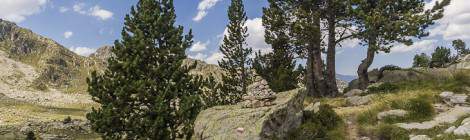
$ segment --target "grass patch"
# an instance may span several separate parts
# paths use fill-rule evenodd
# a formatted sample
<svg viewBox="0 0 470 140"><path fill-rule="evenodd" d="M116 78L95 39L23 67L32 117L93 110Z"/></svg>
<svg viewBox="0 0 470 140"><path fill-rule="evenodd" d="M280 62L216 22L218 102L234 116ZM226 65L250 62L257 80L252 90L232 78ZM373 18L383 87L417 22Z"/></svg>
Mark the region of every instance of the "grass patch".
<svg viewBox="0 0 470 140"><path fill-rule="evenodd" d="M345 139L345 128L344 123L342 120L329 105L325 104L321 104L319 108L320 108L318 112L314 113L313 111L304 111L303 123L300 127L289 132L289 139L294 139L292 140L301 139Z"/></svg>

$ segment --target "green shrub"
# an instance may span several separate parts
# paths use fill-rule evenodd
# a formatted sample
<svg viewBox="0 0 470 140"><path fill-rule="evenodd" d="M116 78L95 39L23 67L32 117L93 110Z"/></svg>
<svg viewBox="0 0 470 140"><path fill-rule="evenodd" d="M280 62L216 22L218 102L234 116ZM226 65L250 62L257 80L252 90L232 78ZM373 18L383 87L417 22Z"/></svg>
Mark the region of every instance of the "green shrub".
<svg viewBox="0 0 470 140"><path fill-rule="evenodd" d="M299 128L292 130L289 133L289 139L297 140L298 139L308 140L313 139L331 139L329 138L328 137L328 132L331 131L340 125L342 122L341 118L338 116L330 106L325 104L326 105L320 105L319 110L316 114L312 111L304 111L304 114L303 123Z"/></svg>
<svg viewBox="0 0 470 140"><path fill-rule="evenodd" d="M398 66L392 65L387 65L383 67L379 70L382 72L388 70L392 71L395 70L401 70L402 68Z"/></svg>
<svg viewBox="0 0 470 140"><path fill-rule="evenodd" d="M420 96L416 98L414 98L409 100L406 106L406 110L408 110L410 119L417 119L419 120L428 118L433 116L435 112L431 101L430 97L424 96Z"/></svg>
<svg viewBox="0 0 470 140"><path fill-rule="evenodd" d="M384 93L397 92L399 90L399 86L395 84L387 82L385 83L384 83L378 86L373 86L368 88L370 94L371 93Z"/></svg>
<svg viewBox="0 0 470 140"><path fill-rule="evenodd" d="M29 131L26 136L27 136L26 139L27 140L36 140L36 139L35 135L33 131Z"/></svg>
<svg viewBox="0 0 470 140"><path fill-rule="evenodd" d="M409 134L408 133L405 129L398 127L394 125L388 124L380 124L378 128L375 133L379 140L406 140L409 138Z"/></svg>
<svg viewBox="0 0 470 140"><path fill-rule="evenodd" d="M72 120L70 116L66 117L63 121L63 124L67 124L72 122Z"/></svg>

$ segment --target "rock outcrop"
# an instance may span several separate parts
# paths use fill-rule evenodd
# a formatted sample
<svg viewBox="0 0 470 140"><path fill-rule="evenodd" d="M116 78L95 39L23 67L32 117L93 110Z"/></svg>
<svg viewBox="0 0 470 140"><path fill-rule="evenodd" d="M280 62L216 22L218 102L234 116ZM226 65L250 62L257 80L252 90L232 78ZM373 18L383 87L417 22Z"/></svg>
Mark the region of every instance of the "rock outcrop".
<svg viewBox="0 0 470 140"><path fill-rule="evenodd" d="M452 106L455 105L460 105L467 104L466 99L467 101L468 96L464 94L455 94L452 92L451 92L445 91L447 92L442 92L439 96L442 98L445 103Z"/></svg>
<svg viewBox="0 0 470 140"><path fill-rule="evenodd" d="M364 96L357 96L347 97L346 100L348 105L355 106L363 105L368 104L371 100L373 95L368 95Z"/></svg>
<svg viewBox="0 0 470 140"><path fill-rule="evenodd" d="M195 122L194 133L192 139L201 140L216 140L220 139L229 140L248 139L246 140L257 139L285 139L288 131L296 128L300 126L302 119L303 111L303 102L305 94L305 89L298 89L289 91L276 94L276 99L272 102L276 105L256 108L244 108L242 104L226 106L218 106L202 111L198 116Z"/></svg>
<svg viewBox="0 0 470 140"><path fill-rule="evenodd" d="M468 54L466 55L461 57L457 60L456 64L450 66L450 68L455 69L470 69L470 54Z"/></svg>
<svg viewBox="0 0 470 140"><path fill-rule="evenodd" d="M451 109L451 110L438 114L433 120L419 123L398 123L396 124L397 126L408 130L417 129L421 130L430 129L442 124L450 124L455 122L460 118L464 116L470 115L470 107L464 107L456 106L456 107Z"/></svg>
<svg viewBox="0 0 470 140"><path fill-rule="evenodd" d="M377 119L382 120L387 117L404 117L408 112L406 110L398 109L396 110L391 110L383 112L378 113L377 118Z"/></svg>

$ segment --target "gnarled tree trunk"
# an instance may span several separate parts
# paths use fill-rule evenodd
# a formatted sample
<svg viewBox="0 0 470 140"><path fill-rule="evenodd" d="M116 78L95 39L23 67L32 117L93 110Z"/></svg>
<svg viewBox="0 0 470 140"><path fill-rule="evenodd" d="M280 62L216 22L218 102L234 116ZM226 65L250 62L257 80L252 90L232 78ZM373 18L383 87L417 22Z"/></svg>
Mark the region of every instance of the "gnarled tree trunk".
<svg viewBox="0 0 470 140"><path fill-rule="evenodd" d="M367 55L365 59L363 60L362 61L358 68L357 72L358 76L359 88L361 89L365 89L368 87L369 83L368 70L371 65L373 62L376 52L377 48L376 46L375 39L369 41L369 47L368 45Z"/></svg>
<svg viewBox="0 0 470 140"><path fill-rule="evenodd" d="M334 4L333 0L329 0L328 3L328 10L329 8L327 20L328 24L328 33L329 31L328 40L328 44L326 65L327 77L326 82L329 94L328 95L328 96L333 97L338 95L338 89L336 81L335 59L336 55L336 19L334 11Z"/></svg>

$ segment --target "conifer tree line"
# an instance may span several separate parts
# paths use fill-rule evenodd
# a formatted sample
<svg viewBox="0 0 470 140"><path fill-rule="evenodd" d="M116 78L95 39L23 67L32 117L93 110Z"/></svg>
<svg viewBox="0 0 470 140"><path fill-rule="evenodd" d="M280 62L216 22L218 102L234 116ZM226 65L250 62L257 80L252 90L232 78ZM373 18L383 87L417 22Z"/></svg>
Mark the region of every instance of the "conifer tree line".
<svg viewBox="0 0 470 140"><path fill-rule="evenodd" d="M455 54L457 55L452 55L451 50L450 48L447 48L443 46L439 46L435 48L434 53L433 51L430 57L426 53L416 54L413 59L413 67L421 67L438 68L442 68L450 65L456 63L459 57L463 57L470 54L470 48L466 48L466 44L462 39L452 40L452 46L457 53Z"/></svg>
<svg viewBox="0 0 470 140"><path fill-rule="evenodd" d="M425 1L419 0L268 0L269 5L263 9L263 25L265 29L265 41L272 47L272 53L254 52L247 45L246 39L249 35L245 24L248 18L245 11L243 0L232 0L227 12L229 22L219 51L225 56L217 63L224 71L221 83L215 82L213 76L205 79L199 76L193 76L188 73L194 66L184 67L181 62L188 57L184 51L193 44L193 32L175 24L176 16L173 0L139 0L126 17L121 39L116 41L113 50L115 57L108 59L108 69L102 74L93 73L88 80L88 90L94 101L100 104L100 108L94 108L87 115L94 131L102 135L104 139L190 139L197 114L203 109L217 105L237 104L247 92L247 88L251 81L253 71L262 76L274 91L280 92L298 88L299 82L304 83L309 96L322 97L333 97L338 95L335 65L336 50L346 39L359 39L362 46L367 47L367 55L357 69L361 88L366 88L368 84L367 70L372 63L377 52L389 52L393 44L402 43L411 46L413 37L420 38L428 35L426 29L442 16L443 8L449 4L450 0L439 1L430 9L424 9ZM296 66L299 60L306 60L305 65ZM462 42L456 42L460 47Z"/></svg>

